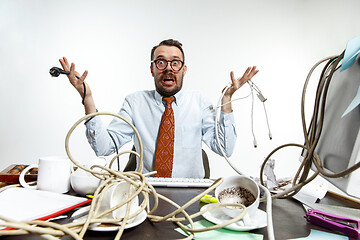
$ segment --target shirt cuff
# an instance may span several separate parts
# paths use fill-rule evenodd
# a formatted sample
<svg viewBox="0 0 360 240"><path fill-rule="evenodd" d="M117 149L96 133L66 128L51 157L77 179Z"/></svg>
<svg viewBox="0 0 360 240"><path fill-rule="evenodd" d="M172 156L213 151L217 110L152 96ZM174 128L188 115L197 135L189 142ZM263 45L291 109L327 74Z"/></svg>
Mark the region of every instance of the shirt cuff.
<svg viewBox="0 0 360 240"><path fill-rule="evenodd" d="M97 130L97 128L98 116L94 116L86 120L84 124L85 124L86 128L89 130Z"/></svg>
<svg viewBox="0 0 360 240"><path fill-rule="evenodd" d="M220 121L224 123L224 126L229 126L233 124L234 122L234 114L233 112L229 113L225 113L221 111L220 116Z"/></svg>
<svg viewBox="0 0 360 240"><path fill-rule="evenodd" d="M95 117L96 116L93 116L91 117L86 120L85 121L84 123L85 125ZM96 111L97 112L98 112L97 108Z"/></svg>

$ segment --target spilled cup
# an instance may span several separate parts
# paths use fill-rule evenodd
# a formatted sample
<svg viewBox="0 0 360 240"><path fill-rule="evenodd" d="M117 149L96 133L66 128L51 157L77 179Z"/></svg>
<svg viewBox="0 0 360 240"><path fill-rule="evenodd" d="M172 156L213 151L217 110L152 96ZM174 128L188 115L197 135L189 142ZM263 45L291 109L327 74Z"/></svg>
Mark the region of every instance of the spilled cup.
<svg viewBox="0 0 360 240"><path fill-rule="evenodd" d="M132 186L130 187L131 184L125 181L121 181L113 185L105 192L99 207L99 213L101 213L120 204L120 203L124 202L137 190ZM131 201L127 203L106 215L102 218L110 218L115 219L124 218L125 216L128 204L130 204L130 208L129 217L135 213L139 210L139 203L138 196L135 196ZM131 222L136 218L134 217L127 222Z"/></svg>
<svg viewBox="0 0 360 240"><path fill-rule="evenodd" d="M219 203L234 203L241 204L245 205L246 209L246 213L243 219L245 225L251 225L251 217L253 217L258 209L260 196L260 191L258 186L256 182L250 178L242 175L237 175L235 176L225 177L223 182L215 189L215 197ZM230 217L234 218L238 216L242 213L243 209L239 207L234 207L230 206L222 208L223 212Z"/></svg>

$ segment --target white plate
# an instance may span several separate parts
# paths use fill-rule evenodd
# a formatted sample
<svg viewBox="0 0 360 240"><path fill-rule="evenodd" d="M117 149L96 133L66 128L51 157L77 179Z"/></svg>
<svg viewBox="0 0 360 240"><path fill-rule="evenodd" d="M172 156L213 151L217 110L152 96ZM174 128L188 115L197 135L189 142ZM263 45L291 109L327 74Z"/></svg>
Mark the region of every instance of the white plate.
<svg viewBox="0 0 360 240"><path fill-rule="evenodd" d="M236 222L224 227L225 228L232 230L239 231L249 231L255 229L262 228L267 226L267 216L266 212L262 211L263 210L258 209L255 214L255 216L251 218L252 224L253 225L245 226L242 220ZM215 224L221 224L232 219L232 218L222 212L221 208L216 208L214 209L204 213L202 216L207 220ZM202 207L201 210L204 210L213 205L217 205L219 203L213 203L211 204L207 204Z"/></svg>
<svg viewBox="0 0 360 240"><path fill-rule="evenodd" d="M124 229L126 229L134 227L140 224L147 218L147 214L145 210L143 210L140 214L135 217L134 221L125 225ZM108 226L103 226L105 225L100 226L96 224L91 224L88 229L94 231L116 231L121 227L119 226L110 225ZM71 215L74 216L84 213L83 212L89 211L90 207L91 206L87 206L76 211ZM80 221L82 220L86 220L87 216L87 215L84 216L74 220L74 222Z"/></svg>

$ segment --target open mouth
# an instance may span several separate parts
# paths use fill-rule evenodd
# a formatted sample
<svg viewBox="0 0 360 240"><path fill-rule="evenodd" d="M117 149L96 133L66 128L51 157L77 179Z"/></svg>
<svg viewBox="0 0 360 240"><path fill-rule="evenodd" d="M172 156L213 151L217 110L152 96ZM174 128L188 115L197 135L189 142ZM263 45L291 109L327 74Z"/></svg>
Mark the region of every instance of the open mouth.
<svg viewBox="0 0 360 240"><path fill-rule="evenodd" d="M175 81L174 77L167 76L163 78L162 81L164 85L171 85L176 82Z"/></svg>

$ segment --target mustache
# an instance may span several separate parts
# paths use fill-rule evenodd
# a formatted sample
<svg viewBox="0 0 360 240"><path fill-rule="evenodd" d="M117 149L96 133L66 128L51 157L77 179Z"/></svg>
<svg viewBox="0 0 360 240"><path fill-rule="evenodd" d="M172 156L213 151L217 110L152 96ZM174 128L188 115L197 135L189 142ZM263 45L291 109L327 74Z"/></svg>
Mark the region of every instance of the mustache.
<svg viewBox="0 0 360 240"><path fill-rule="evenodd" d="M162 80L167 79L171 79L176 80L176 75L170 72L165 72L163 73L162 73L160 77Z"/></svg>

